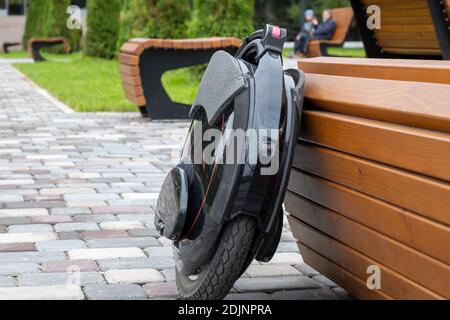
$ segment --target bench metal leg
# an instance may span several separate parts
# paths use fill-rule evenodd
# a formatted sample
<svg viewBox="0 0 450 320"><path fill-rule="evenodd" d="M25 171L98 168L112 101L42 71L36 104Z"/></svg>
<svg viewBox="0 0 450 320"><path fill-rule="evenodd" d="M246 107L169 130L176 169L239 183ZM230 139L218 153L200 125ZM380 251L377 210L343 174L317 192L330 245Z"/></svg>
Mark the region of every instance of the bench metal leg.
<svg viewBox="0 0 450 320"><path fill-rule="evenodd" d="M435 26L437 38L441 48L443 55L443 60L450 60L450 24L449 13L446 8L444 1L440 0L428 0L429 9Z"/></svg>
<svg viewBox="0 0 450 320"><path fill-rule="evenodd" d="M49 47L57 45L65 44L64 43L63 41L59 42L33 42L32 45L32 56L34 61L37 62L42 62L47 60L42 56L40 51L42 48Z"/></svg>
<svg viewBox="0 0 450 320"><path fill-rule="evenodd" d="M185 50L167 49L149 48L143 52L140 58L140 70L142 85L147 103L146 110L149 117L154 120L175 119L189 119L190 105L181 104L172 101L165 90L162 83L161 78L166 71L208 63L212 56L218 49L200 50ZM232 47L224 50L231 54L235 53L238 48Z"/></svg>

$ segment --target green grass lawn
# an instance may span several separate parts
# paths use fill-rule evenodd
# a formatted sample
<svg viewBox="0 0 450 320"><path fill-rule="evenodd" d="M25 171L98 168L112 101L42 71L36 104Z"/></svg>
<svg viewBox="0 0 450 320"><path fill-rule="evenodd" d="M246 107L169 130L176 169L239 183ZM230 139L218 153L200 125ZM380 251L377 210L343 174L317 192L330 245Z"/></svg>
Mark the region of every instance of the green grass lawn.
<svg viewBox="0 0 450 320"><path fill-rule="evenodd" d="M24 50L20 50L22 51L11 51L11 52L7 54L3 52L0 52L0 59L14 59L25 58L29 58L28 52Z"/></svg>
<svg viewBox="0 0 450 320"><path fill-rule="evenodd" d="M66 55L43 54L50 61L32 64L14 64L18 69L40 86L44 88L57 98L77 111L84 112L125 111L137 111L136 106L126 100L120 80L118 60L107 60L83 56L81 53ZM163 84L173 100L182 103L191 104L195 98L198 84L200 79L184 68L166 73L163 77Z"/></svg>
<svg viewBox="0 0 450 320"><path fill-rule="evenodd" d="M332 56L351 57L358 58L362 58L366 56L364 48L346 48L334 47L330 47L329 49L328 47L328 53ZM287 58L288 55L292 50L293 49L284 49L283 52L283 56Z"/></svg>

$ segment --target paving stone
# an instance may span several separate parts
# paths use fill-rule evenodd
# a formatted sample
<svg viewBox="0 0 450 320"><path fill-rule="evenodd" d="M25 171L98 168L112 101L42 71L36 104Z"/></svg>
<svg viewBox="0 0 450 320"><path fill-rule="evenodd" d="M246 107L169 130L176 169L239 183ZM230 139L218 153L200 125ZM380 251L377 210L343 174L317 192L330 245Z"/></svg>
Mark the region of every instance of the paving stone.
<svg viewBox="0 0 450 320"><path fill-rule="evenodd" d="M150 283L143 286L143 288L146 294L152 299L178 298L179 296L178 290L177 287L176 282L172 281L170 282L162 282Z"/></svg>
<svg viewBox="0 0 450 320"><path fill-rule="evenodd" d="M37 233L8 233L0 234L0 244L23 243L27 243L32 242L30 243L41 241L56 240L57 238L55 233L49 232L39 232Z"/></svg>
<svg viewBox="0 0 450 320"><path fill-rule="evenodd" d="M327 287L331 288L336 287L338 287L338 285L329 279L322 275L317 275L312 278L312 279Z"/></svg>
<svg viewBox="0 0 450 320"><path fill-rule="evenodd" d="M155 282L163 282L164 278L160 272L154 269L110 269L104 273L106 281L111 284L130 283L142 284L146 283Z"/></svg>
<svg viewBox="0 0 450 320"><path fill-rule="evenodd" d="M145 249L146 254L150 257L173 257L173 251L172 247L150 247Z"/></svg>
<svg viewBox="0 0 450 320"><path fill-rule="evenodd" d="M174 242L164 237L159 237L158 240L161 244L163 246L172 247L173 243Z"/></svg>
<svg viewBox="0 0 450 320"><path fill-rule="evenodd" d="M98 224L94 223L62 223L60 224L56 224L54 227L57 232L72 232L77 231L81 232L82 231L86 231L99 230Z"/></svg>
<svg viewBox="0 0 450 320"><path fill-rule="evenodd" d="M245 272L246 275L253 278L266 277L291 276L302 276L301 272L295 268L289 265L251 265Z"/></svg>
<svg viewBox="0 0 450 320"><path fill-rule="evenodd" d="M269 294L261 292L256 292L254 293L231 293L227 295L224 299L225 300L237 301L242 300L242 301L246 300L253 301L257 301L272 300L272 298Z"/></svg>
<svg viewBox="0 0 450 320"><path fill-rule="evenodd" d="M25 208L21 209L0 209L0 218L24 217L43 216L48 215L48 210L44 208Z"/></svg>
<svg viewBox="0 0 450 320"><path fill-rule="evenodd" d="M303 290L297 290L281 291L273 293L272 296L274 300L337 300L340 298L332 292L332 291L328 289L322 288L323 289Z"/></svg>
<svg viewBox="0 0 450 320"><path fill-rule="evenodd" d="M93 213L96 214L139 214L150 213L154 213L154 211L152 208L145 206L119 206L113 207L107 206L105 207L98 207L92 208Z"/></svg>
<svg viewBox="0 0 450 320"><path fill-rule="evenodd" d="M122 215L117 215L117 219L120 221L139 221L146 224L153 226L154 226L154 222L155 218L154 214L120 214Z"/></svg>
<svg viewBox="0 0 450 320"><path fill-rule="evenodd" d="M49 261L61 260L65 260L65 254L61 252L8 252L4 253L0 253L0 264L19 263L43 263Z"/></svg>
<svg viewBox="0 0 450 320"><path fill-rule="evenodd" d="M95 207L99 207L104 206L107 204L103 201L99 200L74 200L70 201L67 201L66 204L69 207L89 207L87 208Z"/></svg>
<svg viewBox="0 0 450 320"><path fill-rule="evenodd" d="M77 232L62 232L58 233L58 238L61 240L76 240L81 239L80 234Z"/></svg>
<svg viewBox="0 0 450 320"><path fill-rule="evenodd" d="M83 173L72 173L68 175L68 178L71 179L93 179L102 177L99 174L95 173L85 173L81 172Z"/></svg>
<svg viewBox="0 0 450 320"><path fill-rule="evenodd" d="M346 300L352 300L356 299L352 297L347 291L342 288L338 287L334 288L332 288L331 291L335 294L341 299Z"/></svg>
<svg viewBox="0 0 450 320"><path fill-rule="evenodd" d="M8 227L8 232L11 233L41 233L41 232L45 233L49 233L53 232L53 228L51 225L47 224L31 224L29 225L12 225Z"/></svg>
<svg viewBox="0 0 450 320"><path fill-rule="evenodd" d="M112 222L106 222L100 223L100 228L104 230L126 230L139 229L143 229L145 228L143 224L139 221L114 221Z"/></svg>
<svg viewBox="0 0 450 320"><path fill-rule="evenodd" d="M292 252L297 253L299 252L299 250L296 242L280 242L279 246L278 244L277 252L280 253Z"/></svg>
<svg viewBox="0 0 450 320"><path fill-rule="evenodd" d="M43 272L52 273L58 273L71 271L79 269L82 272L94 272L98 271L98 266L95 261L91 260L66 260L64 261L54 261L43 263L41 268Z"/></svg>
<svg viewBox="0 0 450 320"><path fill-rule="evenodd" d="M88 215L78 215L74 216L73 220L76 222L98 223L114 221L117 221L117 219L114 215L104 214L100 215L94 214L90 214Z"/></svg>
<svg viewBox="0 0 450 320"><path fill-rule="evenodd" d="M89 248L104 248L125 247L133 247L144 248L152 246L159 246L159 242L155 238L147 237L129 237L125 238L121 238L101 239L97 239L87 240L87 244Z"/></svg>
<svg viewBox="0 0 450 320"><path fill-rule="evenodd" d="M72 249L86 248L87 247L85 242L81 240L56 240L52 241L46 241L38 242L36 243L36 247L38 251L66 251Z"/></svg>
<svg viewBox="0 0 450 320"><path fill-rule="evenodd" d="M146 299L147 295L142 287L136 284L109 284L105 285L88 285L83 289L87 299L92 300L139 300Z"/></svg>
<svg viewBox="0 0 450 320"><path fill-rule="evenodd" d="M175 263L173 259L168 257L153 257L149 258L130 258L114 259L110 259L102 260L98 262L99 266L102 271L106 271L112 269L143 269L147 268L159 270L162 270L175 267Z"/></svg>
<svg viewBox="0 0 450 320"><path fill-rule="evenodd" d="M290 252L288 253L276 253L272 259L268 264L282 264L297 265L303 263L303 259L299 253Z"/></svg>
<svg viewBox="0 0 450 320"><path fill-rule="evenodd" d="M19 275L17 279L19 286L43 286L66 285L77 285L84 286L90 284L97 284L106 283L102 275L98 273L94 272L83 272L79 273L71 272L65 272L63 273L31 273Z"/></svg>
<svg viewBox="0 0 450 320"><path fill-rule="evenodd" d="M62 201L31 201L27 202L23 202L5 203L4 206L6 208L15 209L19 209L21 210L25 208L47 209L59 207L64 206L64 202ZM29 216L31 215L26 215Z"/></svg>
<svg viewBox="0 0 450 320"><path fill-rule="evenodd" d="M0 275L18 276L19 275L25 273L32 273L39 272L40 270L40 265L37 263L4 263L0 262Z"/></svg>
<svg viewBox="0 0 450 320"><path fill-rule="evenodd" d="M90 214L91 212L92 211L88 208L72 207L63 207L59 208L54 208L50 209L51 214L54 215L71 215L86 214Z"/></svg>
<svg viewBox="0 0 450 320"><path fill-rule="evenodd" d="M6 244L0 244L0 252L21 252L32 251L36 251L35 245L32 243L10 243Z"/></svg>
<svg viewBox="0 0 450 320"><path fill-rule="evenodd" d="M168 268L170 269L165 269L161 271L164 277L167 282L171 281L175 281L176 279L176 277L175 268Z"/></svg>
<svg viewBox="0 0 450 320"><path fill-rule="evenodd" d="M58 195L77 194L92 194L97 192L94 189L90 188L55 188L53 189L42 189L41 188L40 193L46 195Z"/></svg>
<svg viewBox="0 0 450 320"><path fill-rule="evenodd" d="M158 231L157 232L155 228L151 229L145 228L147 229L137 229L129 230L127 231L129 236L132 237L156 237L154 238L160 237L160 235Z"/></svg>
<svg viewBox="0 0 450 320"><path fill-rule="evenodd" d="M0 218L0 225L3 226L15 225L22 224L26 224L30 223L30 218L22 217L15 217L11 218Z"/></svg>
<svg viewBox="0 0 450 320"><path fill-rule="evenodd" d="M49 286L27 287L5 288L0 288L0 300L83 300L84 296L83 292L79 286L68 286L64 285L62 286Z"/></svg>
<svg viewBox="0 0 450 320"><path fill-rule="evenodd" d="M303 276L287 276L289 277L282 276L284 277L268 278L241 278L234 284L234 288L239 292L254 292L259 291L272 292L281 290L294 289L310 289L321 288L321 285L317 282L307 277Z"/></svg>
<svg viewBox="0 0 450 320"><path fill-rule="evenodd" d="M7 232L7 228L3 226L0 226L0 235L2 233L6 233Z"/></svg>
<svg viewBox="0 0 450 320"><path fill-rule="evenodd" d="M293 266L296 268L304 275L310 277L312 277L316 275L320 275L318 274L320 273L308 265L304 263L302 264Z"/></svg>
<svg viewBox="0 0 450 320"><path fill-rule="evenodd" d="M137 248L104 248L102 249L77 249L69 250L68 253L70 259L78 260L81 259L101 260L104 259L119 259L137 257L145 257L145 255L141 249Z"/></svg>
<svg viewBox="0 0 450 320"><path fill-rule="evenodd" d="M68 223L73 221L70 215L51 215L50 216L32 217L30 218L30 222L34 224L51 224L64 223Z"/></svg>
<svg viewBox="0 0 450 320"><path fill-rule="evenodd" d="M120 196L117 194L99 193L95 193L97 194L80 194L64 195L64 199L67 201L84 201L89 200L87 201L98 200L111 200L120 199Z"/></svg>
<svg viewBox="0 0 450 320"><path fill-rule="evenodd" d="M126 231L122 230L101 230L97 231L85 231L81 233L81 238L86 239L84 240L99 239L120 238L128 237L128 235Z"/></svg>
<svg viewBox="0 0 450 320"><path fill-rule="evenodd" d="M19 202L24 200L23 197L23 196L15 194L9 195L4 195L0 194L0 203L11 202Z"/></svg>
<svg viewBox="0 0 450 320"><path fill-rule="evenodd" d="M0 276L0 287L16 287L17 284L15 278L8 276Z"/></svg>

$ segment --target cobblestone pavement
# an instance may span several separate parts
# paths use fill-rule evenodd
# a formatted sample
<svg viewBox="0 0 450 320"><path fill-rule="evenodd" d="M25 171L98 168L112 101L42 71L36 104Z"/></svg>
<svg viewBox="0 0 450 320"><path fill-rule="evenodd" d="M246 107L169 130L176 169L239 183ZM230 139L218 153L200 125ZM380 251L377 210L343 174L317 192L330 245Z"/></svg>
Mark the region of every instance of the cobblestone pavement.
<svg viewBox="0 0 450 320"><path fill-rule="evenodd" d="M188 126L186 122L171 123L151 122L141 119L138 113L114 113L92 114L67 112L42 93L11 66L4 64L0 66L0 299L147 299L176 298L174 267L170 242L159 237L153 226L154 210L159 190L166 173L174 164L173 155L179 152ZM236 285L228 299L342 299L348 297L344 291L303 263L289 228L286 223L277 255L269 264L253 263Z"/></svg>

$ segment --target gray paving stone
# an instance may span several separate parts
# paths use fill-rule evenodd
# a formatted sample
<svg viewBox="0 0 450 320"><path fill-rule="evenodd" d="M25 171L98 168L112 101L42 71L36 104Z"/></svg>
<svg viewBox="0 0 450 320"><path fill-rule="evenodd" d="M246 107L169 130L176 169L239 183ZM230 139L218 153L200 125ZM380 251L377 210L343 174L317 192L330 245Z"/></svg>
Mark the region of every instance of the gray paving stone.
<svg viewBox="0 0 450 320"><path fill-rule="evenodd" d="M52 241L48 241L38 242L36 243L36 247L38 251L66 251L72 249L86 248L87 247L85 242L81 240L56 240Z"/></svg>
<svg viewBox="0 0 450 320"><path fill-rule="evenodd" d="M146 228L148 229L140 229L128 230L127 232L130 237L153 237L157 238L161 236L160 235L158 231L157 232L155 228L151 229Z"/></svg>
<svg viewBox="0 0 450 320"><path fill-rule="evenodd" d="M173 257L173 248L168 246L164 247L153 247L145 248L145 253L150 257Z"/></svg>
<svg viewBox="0 0 450 320"><path fill-rule="evenodd" d="M2 263L0 260L0 275L18 276L19 275L25 273L35 273L40 271L40 265L37 263L20 263L10 262Z"/></svg>
<svg viewBox="0 0 450 320"><path fill-rule="evenodd" d="M61 240L74 240L81 239L81 237L79 233L77 232L61 232L59 233L58 234L58 238Z"/></svg>
<svg viewBox="0 0 450 320"><path fill-rule="evenodd" d="M150 237L130 237L126 238L121 238L101 239L97 239L87 240L88 247L93 248L104 248L125 247L133 247L144 248L152 246L160 246L159 242L154 238Z"/></svg>
<svg viewBox="0 0 450 320"><path fill-rule="evenodd" d="M15 263L41 263L49 261L61 260L65 260L65 254L62 252L8 252L6 253L0 253L0 265L4 264Z"/></svg>
<svg viewBox="0 0 450 320"><path fill-rule="evenodd" d="M147 296L144 290L140 285L134 284L108 284L106 285L88 285L84 288L84 292L88 300L140 300L147 299Z"/></svg>
<svg viewBox="0 0 450 320"><path fill-rule="evenodd" d="M152 257L148 258L137 258L115 259L107 259L98 261L99 266L102 271L106 271L112 269L134 269L149 268L158 270L162 270L170 268L174 268L175 264L174 260L168 257Z"/></svg>
<svg viewBox="0 0 450 320"><path fill-rule="evenodd" d="M161 271L166 281L175 281L176 279L176 277L175 268L168 268L170 269L165 269ZM156 267L155 269L157 269Z"/></svg>
<svg viewBox="0 0 450 320"><path fill-rule="evenodd" d="M244 300L257 301L272 300L272 299L271 295L266 293L260 292L256 292L254 293L231 293L227 295L224 299L225 300L237 301Z"/></svg>
<svg viewBox="0 0 450 320"><path fill-rule="evenodd" d="M310 277L312 277L316 275L319 275L319 272L314 269L308 265L306 264L301 264L299 265L295 265L294 267L298 269L304 275Z"/></svg>
<svg viewBox="0 0 450 320"><path fill-rule="evenodd" d="M307 277L303 276L290 276L286 277L264 278L241 278L235 283L234 288L239 292L255 292L257 291L272 292L280 290L293 289L310 289L321 288L321 285L317 282Z"/></svg>
<svg viewBox="0 0 450 320"><path fill-rule="evenodd" d="M29 225L12 225L8 227L8 232L11 233L29 233L48 232L53 232L53 228L51 225L45 224L31 224Z"/></svg>
<svg viewBox="0 0 450 320"><path fill-rule="evenodd" d="M88 208L72 207L61 207L59 208L54 208L50 209L50 213L52 214L59 215L71 215L86 214L90 214L91 212L92 211Z"/></svg>
<svg viewBox="0 0 450 320"><path fill-rule="evenodd" d="M88 215L78 215L74 216L73 220L76 222L89 223L94 223L98 224L104 222L117 221L117 219L114 215L106 214L99 215L95 214L90 214Z"/></svg>
<svg viewBox="0 0 450 320"><path fill-rule="evenodd" d="M14 278L10 276L0 276L0 287L15 287L17 284L15 278Z"/></svg>
<svg viewBox="0 0 450 320"><path fill-rule="evenodd" d="M322 275L317 275L312 278L312 279L327 287L331 288L338 287L338 285L329 279Z"/></svg>
<svg viewBox="0 0 450 320"><path fill-rule="evenodd" d="M80 232L83 231L87 231L100 230L97 224L95 223L59 223L61 224L56 224L54 227L57 232L72 232L76 231Z"/></svg>
<svg viewBox="0 0 450 320"><path fill-rule="evenodd" d="M321 289L296 290L282 291L276 292L272 294L273 300L340 300L338 296L328 289L323 288Z"/></svg>
<svg viewBox="0 0 450 320"><path fill-rule="evenodd" d="M28 224L30 223L30 219L26 217L14 217L12 218L0 218L0 225L5 226L11 225Z"/></svg>
<svg viewBox="0 0 450 320"><path fill-rule="evenodd" d="M79 273L69 272L63 273L47 273L23 274L18 277L18 282L19 286L43 286L66 285L71 284L75 285L79 285L83 286L91 284L99 284L106 283L102 275L98 273L94 272L83 272Z"/></svg>

